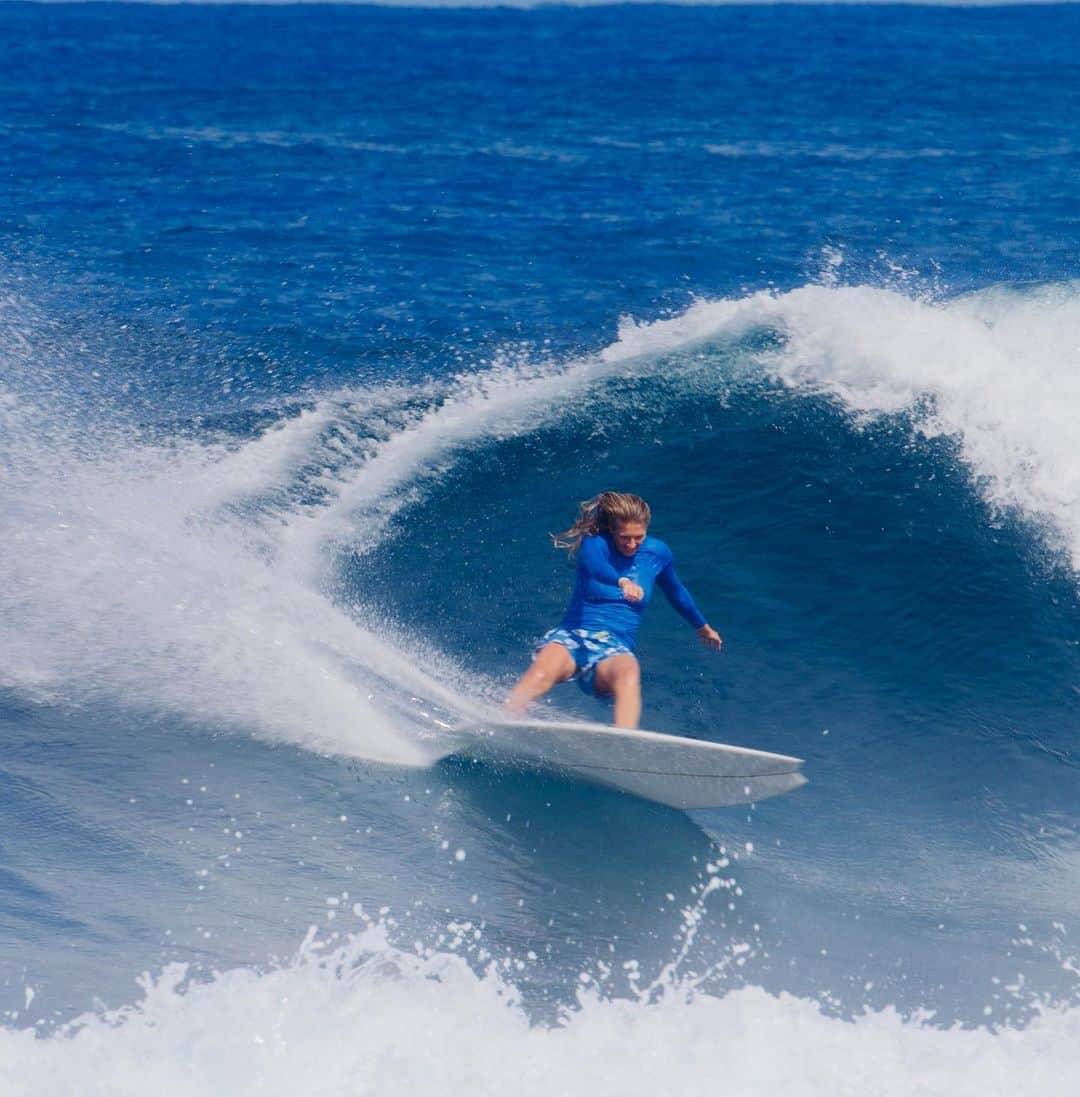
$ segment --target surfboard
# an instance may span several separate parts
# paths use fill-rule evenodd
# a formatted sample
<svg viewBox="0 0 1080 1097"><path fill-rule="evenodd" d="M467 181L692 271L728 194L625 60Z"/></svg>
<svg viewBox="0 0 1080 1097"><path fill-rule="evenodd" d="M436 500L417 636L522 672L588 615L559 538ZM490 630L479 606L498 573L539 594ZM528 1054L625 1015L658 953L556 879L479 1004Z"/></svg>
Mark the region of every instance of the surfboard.
<svg viewBox="0 0 1080 1097"><path fill-rule="evenodd" d="M645 730L630 730L595 723L489 719L456 729L467 737L467 744L455 753L485 761L515 764L626 792L660 803L683 809L728 806L753 802L794 790L807 782L799 770L803 760L794 757Z"/></svg>

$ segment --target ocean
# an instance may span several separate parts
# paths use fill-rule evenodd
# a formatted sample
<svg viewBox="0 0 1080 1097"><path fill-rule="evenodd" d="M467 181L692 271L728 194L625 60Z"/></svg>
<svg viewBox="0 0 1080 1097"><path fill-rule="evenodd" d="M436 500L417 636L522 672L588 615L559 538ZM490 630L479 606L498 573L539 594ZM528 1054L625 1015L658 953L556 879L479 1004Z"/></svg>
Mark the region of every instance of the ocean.
<svg viewBox="0 0 1080 1097"><path fill-rule="evenodd" d="M1080 551L1079 6L650 6L499 8L0 3L0 1092L21 1095L650 1095L1073 1097L1080 1060ZM661 597L648 610L640 641L646 727L804 757L807 787L751 806L684 813L603 789L448 755L439 724L504 695L568 600L573 566L550 545L582 500L606 488L640 493L725 651L711 655ZM536 707L539 715L608 720L602 703L564 685Z"/></svg>

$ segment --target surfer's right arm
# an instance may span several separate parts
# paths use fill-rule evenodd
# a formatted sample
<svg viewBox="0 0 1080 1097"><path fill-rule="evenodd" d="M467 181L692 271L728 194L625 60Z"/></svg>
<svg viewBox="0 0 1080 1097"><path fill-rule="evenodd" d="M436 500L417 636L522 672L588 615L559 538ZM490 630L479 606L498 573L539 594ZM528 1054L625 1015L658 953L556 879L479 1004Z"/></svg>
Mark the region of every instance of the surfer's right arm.
<svg viewBox="0 0 1080 1097"><path fill-rule="evenodd" d="M616 588L610 592L613 597L616 589L619 596L630 602L640 601L643 597L643 589L636 583L627 577L618 575L610 561L610 548L606 539L600 535L590 535L582 540L578 555L578 567L594 582L604 587Z"/></svg>

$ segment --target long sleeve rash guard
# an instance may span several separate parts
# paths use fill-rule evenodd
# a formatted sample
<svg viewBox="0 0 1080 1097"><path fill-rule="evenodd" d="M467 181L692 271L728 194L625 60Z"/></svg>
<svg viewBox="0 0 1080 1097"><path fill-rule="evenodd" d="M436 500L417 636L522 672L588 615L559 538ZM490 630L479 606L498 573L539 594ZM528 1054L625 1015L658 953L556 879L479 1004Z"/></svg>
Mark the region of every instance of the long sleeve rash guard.
<svg viewBox="0 0 1080 1097"><path fill-rule="evenodd" d="M571 600L561 623L563 628L583 628L591 632L606 630L633 650L640 622L655 585L660 588L677 611L696 629L707 623L675 572L671 550L659 539L647 536L632 557L623 556L605 534L583 538L578 554L576 581ZM627 602L618 584L620 578L628 578L642 587L645 597L638 603Z"/></svg>

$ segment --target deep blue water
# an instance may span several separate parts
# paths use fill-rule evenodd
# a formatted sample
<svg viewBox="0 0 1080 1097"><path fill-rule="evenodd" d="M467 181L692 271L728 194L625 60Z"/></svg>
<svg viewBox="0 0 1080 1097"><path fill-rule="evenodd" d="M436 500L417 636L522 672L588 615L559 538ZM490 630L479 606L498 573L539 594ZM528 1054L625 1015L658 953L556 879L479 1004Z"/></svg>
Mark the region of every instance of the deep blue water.
<svg viewBox="0 0 1080 1097"><path fill-rule="evenodd" d="M72 1093L89 1070L106 1092L305 1092L305 1055L318 1057L326 1093L499 1092L528 1025L565 1092L630 1093L605 1071L658 1033L641 1091L699 1092L690 1060L755 1093L761 1070L696 1042L747 1017L801 1056L771 1082L794 1092L973 1093L1065 1093L1075 1070L1080 845L1077 840L1080 514L1080 283L1076 279L1080 8L761 7L432 10L387 8L0 4L0 710L0 1069L32 1093ZM609 486L644 494L694 596L726 641L712 658L666 605L652 606L641 637L647 726L803 756L810 785L752 808L683 814L610 792L439 758L423 713L502 694L563 607L573 574L546 535L570 523L577 501ZM141 1006L76 1038L28 1039L96 1006ZM145 998L132 980L188 963L193 984ZM316 1036L279 1013L279 981L328 1027ZM310 924L347 959L314 967L301 943ZM565 687L550 708L602 720L604 708ZM459 1076L454 1050L487 1042L494 1058ZM493 986L523 1027L482 1020ZM264 1077L242 1057L270 1043L277 1065ZM838 1072L827 1080L806 1066L819 1052ZM562 1059L562 1031L591 1049ZM689 1012L662 1040L672 1006Z"/></svg>

